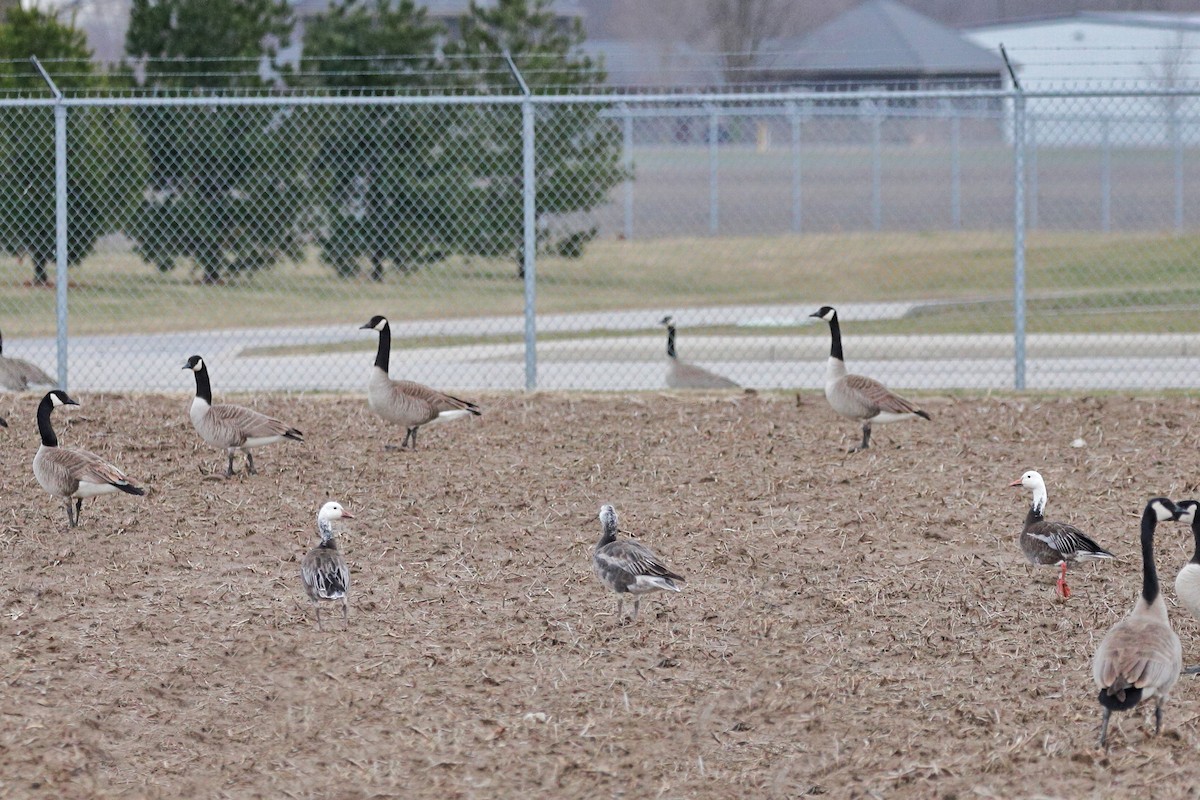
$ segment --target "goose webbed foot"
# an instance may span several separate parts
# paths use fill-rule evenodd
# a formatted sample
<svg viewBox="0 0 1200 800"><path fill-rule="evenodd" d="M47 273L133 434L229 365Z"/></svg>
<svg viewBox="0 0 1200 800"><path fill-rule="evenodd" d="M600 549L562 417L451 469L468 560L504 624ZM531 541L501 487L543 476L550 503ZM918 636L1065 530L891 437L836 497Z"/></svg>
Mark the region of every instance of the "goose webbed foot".
<svg viewBox="0 0 1200 800"><path fill-rule="evenodd" d="M1070 589L1065 580L1067 566L1064 561L1061 566L1061 571L1056 583L1056 589L1060 597L1064 600L1069 599L1071 593Z"/></svg>
<svg viewBox="0 0 1200 800"><path fill-rule="evenodd" d="M1200 666L1184 668L1181 672L1182 675L1196 675L1200 674Z"/></svg>
<svg viewBox="0 0 1200 800"><path fill-rule="evenodd" d="M847 452L850 454L856 453L868 449L871 436L871 427L869 423L862 425L863 437L861 443Z"/></svg>

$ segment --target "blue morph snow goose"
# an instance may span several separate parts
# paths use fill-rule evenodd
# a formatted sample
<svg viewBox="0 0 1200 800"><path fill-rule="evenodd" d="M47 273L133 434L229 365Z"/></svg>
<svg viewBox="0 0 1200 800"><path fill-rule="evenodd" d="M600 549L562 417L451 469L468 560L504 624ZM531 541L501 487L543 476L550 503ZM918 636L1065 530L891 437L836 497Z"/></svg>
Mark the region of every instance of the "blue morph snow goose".
<svg viewBox="0 0 1200 800"><path fill-rule="evenodd" d="M1047 500L1045 481L1039 472L1030 470L1011 483L1011 487L1024 487L1032 492L1032 502L1019 538L1021 550L1030 563L1036 565L1054 565L1062 567L1056 584L1059 594L1065 599L1070 597L1070 589L1065 580L1068 564L1092 560L1110 560L1114 556L1077 528L1069 524L1044 520L1044 511Z"/></svg>
<svg viewBox="0 0 1200 800"><path fill-rule="evenodd" d="M306 554L301 563L301 578L306 592L314 607L319 631L323 630L321 622L320 601L340 601L344 626L348 628L348 594L350 586L350 576L348 567L337 546L332 525L335 519L353 519L354 515L336 502L331 501L324 504L318 513L317 522L320 543Z"/></svg>
<svg viewBox="0 0 1200 800"><path fill-rule="evenodd" d="M1128 615L1109 630L1096 652L1093 661L1093 676L1103 711L1099 745L1107 748L1107 729L1111 712L1133 709L1143 700L1155 699L1155 734L1160 733L1164 704L1182 669L1182 649L1180 639L1170 626L1165 602L1161 594L1154 560L1153 535L1158 522L1179 519L1179 510L1169 499L1158 497L1150 499L1143 512L1140 535L1143 565L1143 585L1141 593Z"/></svg>
<svg viewBox="0 0 1200 800"><path fill-rule="evenodd" d="M862 421L863 438L860 444L848 452L857 452L869 448L872 423L881 424L919 417L927 420L932 419L929 414L888 389L881 383L871 378L847 372L843 354L839 323L836 310L829 306L824 306L809 316L824 320L829 324L831 335L831 353L828 361L824 391L830 406L838 413L848 418Z"/></svg>
<svg viewBox="0 0 1200 800"><path fill-rule="evenodd" d="M594 550L593 559L593 569L600 582L617 594L618 600L617 617L621 617L623 610L623 595L627 593L633 595L634 605L631 621L636 621L640 603L641 595L660 590L680 592L678 584L684 581L683 577L669 570L650 549L639 543L627 539L617 540L618 526L617 515L613 506L607 504L601 507L599 516L602 527L602 535Z"/></svg>

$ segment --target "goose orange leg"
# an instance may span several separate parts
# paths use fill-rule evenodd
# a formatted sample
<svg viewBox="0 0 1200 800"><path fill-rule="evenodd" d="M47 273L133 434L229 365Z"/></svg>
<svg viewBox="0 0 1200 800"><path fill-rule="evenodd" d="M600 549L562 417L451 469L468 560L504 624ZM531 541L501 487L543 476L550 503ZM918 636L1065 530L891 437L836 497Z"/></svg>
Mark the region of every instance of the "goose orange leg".
<svg viewBox="0 0 1200 800"><path fill-rule="evenodd" d="M1061 568L1060 575L1057 581L1056 587L1059 594L1064 600L1070 598L1070 590L1065 580L1067 565L1065 561L1061 563Z"/></svg>

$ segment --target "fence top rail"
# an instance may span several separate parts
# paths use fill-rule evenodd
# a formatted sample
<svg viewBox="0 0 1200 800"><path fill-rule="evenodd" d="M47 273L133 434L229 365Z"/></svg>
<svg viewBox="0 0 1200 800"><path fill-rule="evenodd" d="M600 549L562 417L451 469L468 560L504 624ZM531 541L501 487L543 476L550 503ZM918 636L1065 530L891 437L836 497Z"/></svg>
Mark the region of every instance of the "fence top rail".
<svg viewBox="0 0 1200 800"><path fill-rule="evenodd" d="M214 94L181 96L157 96L133 95L0 98L0 108L51 107L60 104L70 107L234 107L373 106L521 105L526 102L544 106L589 104L594 105L640 107L651 105L686 105L714 107L725 105L801 104L872 103L886 105L901 102L989 99L993 100L1073 98L1084 99L1155 97L1200 97L1199 88L1147 89L1041 90L1020 92L1006 89L817 92L810 90L751 92L598 94L514 95L481 94L471 95L343 95L279 94L256 96Z"/></svg>

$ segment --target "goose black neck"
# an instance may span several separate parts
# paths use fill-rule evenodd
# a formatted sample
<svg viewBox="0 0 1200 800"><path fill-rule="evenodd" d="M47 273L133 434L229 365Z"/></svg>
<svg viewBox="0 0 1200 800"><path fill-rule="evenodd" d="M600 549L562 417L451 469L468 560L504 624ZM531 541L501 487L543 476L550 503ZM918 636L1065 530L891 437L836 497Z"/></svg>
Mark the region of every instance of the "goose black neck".
<svg viewBox="0 0 1200 800"><path fill-rule="evenodd" d="M671 358L676 358L675 340L676 330L675 326L672 324L667 326L667 355Z"/></svg>
<svg viewBox="0 0 1200 800"><path fill-rule="evenodd" d="M387 374L389 367L391 335L390 330L390 324L385 324L379 332L379 338L375 366Z"/></svg>
<svg viewBox="0 0 1200 800"><path fill-rule="evenodd" d="M58 441L51 424L50 417L53 409L53 405L49 395L43 398L39 405L37 413L37 422L42 444L47 447L57 447Z"/></svg>
<svg viewBox="0 0 1200 800"><path fill-rule="evenodd" d="M829 321L831 336L831 357L844 361L839 323L836 311Z"/></svg>
<svg viewBox="0 0 1200 800"><path fill-rule="evenodd" d="M210 405L212 404L212 396L209 377L207 370L206 364L201 363L200 369L194 371L196 386L196 397L202 399Z"/></svg>
<svg viewBox="0 0 1200 800"><path fill-rule="evenodd" d="M1153 542L1153 537L1157 521L1156 510L1149 505L1144 512L1141 524L1141 542L1143 565L1143 586L1142 595L1147 605L1153 604L1159 595L1159 583L1154 559Z"/></svg>
<svg viewBox="0 0 1200 800"><path fill-rule="evenodd" d="M1196 520L1191 523L1191 527L1195 544L1195 550L1190 562L1191 563L1200 565L1200 520Z"/></svg>
<svg viewBox="0 0 1200 800"><path fill-rule="evenodd" d="M615 526L612 528L604 528L602 536L597 546L598 547L603 547L615 541L617 537L617 530Z"/></svg>

